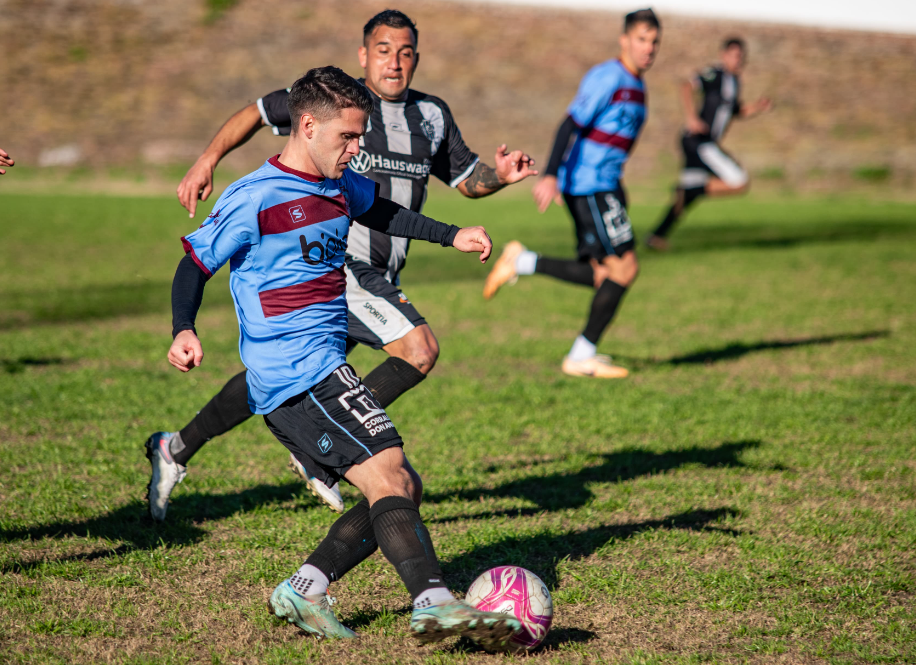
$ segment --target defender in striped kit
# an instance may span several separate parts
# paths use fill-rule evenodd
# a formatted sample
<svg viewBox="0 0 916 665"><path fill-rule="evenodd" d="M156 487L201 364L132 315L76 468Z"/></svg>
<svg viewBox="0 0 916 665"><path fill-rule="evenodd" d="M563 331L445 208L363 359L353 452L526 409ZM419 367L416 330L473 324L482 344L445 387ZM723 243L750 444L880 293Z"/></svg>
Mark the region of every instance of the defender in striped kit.
<svg viewBox="0 0 916 665"><path fill-rule="evenodd" d="M471 199L486 196L534 174L533 161L520 150L507 152L505 144L497 149L494 168L487 166L466 145L447 105L441 99L408 88L418 63L416 25L402 12L386 10L371 18L363 30L363 42L358 54L373 107L359 153L350 162L349 169L378 183L380 195L418 213L425 203L429 176L435 176ZM350 230L345 268L349 309L348 351L360 343L386 352L390 357L366 376L364 382L384 408L425 378L437 361L440 349L431 328L400 287L399 276L409 250L409 240L386 235L357 225ZM221 158L266 125L278 136L289 135L291 126L287 89L267 94L231 117L179 185L178 196L193 218L198 199L205 200L212 190L213 172ZM183 470L189 459L207 440L228 431L250 417L245 372L236 375L180 432L157 432L150 437L147 447L164 438L170 440L177 462ZM337 512L345 508L337 486L326 487L291 457L290 467L308 483L310 490ZM151 490L150 509L155 519L163 520L171 489L163 485L162 492Z"/></svg>
<svg viewBox="0 0 916 665"><path fill-rule="evenodd" d="M679 218L695 200L703 196L735 195L746 192L749 186L749 178L745 169L719 145L733 118L750 118L771 108L770 99L762 98L752 103L742 103L740 93L740 77L746 62L746 46L743 40L731 37L722 44L721 64L708 67L681 85L680 96L685 116L685 127L681 139L684 165L675 191L674 201L654 232L645 241L651 249L662 251L669 249L668 237ZM698 107L694 99L696 91L702 96Z"/></svg>
<svg viewBox="0 0 916 665"><path fill-rule="evenodd" d="M635 280L638 270L633 230L626 211L627 203L622 183L623 168L646 119L646 92L642 75L653 64L660 42L660 23L651 8L629 13L625 18L619 58L597 65L586 74L557 134L546 172L533 190L539 212L544 212L552 201L560 205L565 201L574 222L578 259L570 260L539 256L515 240L507 245L487 279L483 295L491 299L501 286L521 275L542 274L595 289L586 326L563 361L562 370L565 374L603 378L624 378L629 374L626 369L612 364L609 357L597 354L597 343L613 318L625 293Z"/></svg>

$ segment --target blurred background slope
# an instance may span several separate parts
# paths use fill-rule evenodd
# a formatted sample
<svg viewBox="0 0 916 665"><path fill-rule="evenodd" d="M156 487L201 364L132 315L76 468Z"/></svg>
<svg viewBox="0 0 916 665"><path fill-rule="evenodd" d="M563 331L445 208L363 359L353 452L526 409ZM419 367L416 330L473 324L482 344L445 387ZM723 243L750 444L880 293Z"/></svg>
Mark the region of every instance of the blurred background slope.
<svg viewBox="0 0 916 665"><path fill-rule="evenodd" d="M489 159L500 141L525 148L542 161L580 77L590 66L615 54L622 13L445 2L225 0L0 0L0 75L5 101L0 122L0 145L16 156L22 176L73 168L98 173L157 171L171 187L231 113L273 89L287 86L309 67L334 63L355 76L361 73L356 58L363 23L377 11L395 5L418 21L422 59L413 87L442 97L449 103L471 147ZM665 185L677 168L676 144L681 118L675 92L678 78L715 60L721 39L736 34L748 40L750 61L744 78L746 100L764 94L774 98L776 111L746 124L736 122L725 142L760 181L813 189L845 189L852 183L883 182L904 192L916 177L916 36L896 35L702 19L663 14L663 44L657 64L648 74L649 122L627 171L631 187ZM283 143L264 132L226 161L227 172L244 173L281 148Z"/></svg>

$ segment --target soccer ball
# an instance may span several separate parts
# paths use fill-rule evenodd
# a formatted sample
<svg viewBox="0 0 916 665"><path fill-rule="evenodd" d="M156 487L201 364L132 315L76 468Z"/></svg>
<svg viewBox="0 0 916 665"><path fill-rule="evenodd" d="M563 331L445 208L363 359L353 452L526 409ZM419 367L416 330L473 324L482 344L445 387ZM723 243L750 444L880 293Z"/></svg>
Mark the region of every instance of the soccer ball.
<svg viewBox="0 0 916 665"><path fill-rule="evenodd" d="M521 621L523 630L510 640L509 648L513 651L533 650L544 640L552 623L553 611L552 599L546 585L535 575L526 569L515 566L501 566L486 571L473 582L466 595L466 602L472 606L483 611L496 612L512 615Z"/></svg>

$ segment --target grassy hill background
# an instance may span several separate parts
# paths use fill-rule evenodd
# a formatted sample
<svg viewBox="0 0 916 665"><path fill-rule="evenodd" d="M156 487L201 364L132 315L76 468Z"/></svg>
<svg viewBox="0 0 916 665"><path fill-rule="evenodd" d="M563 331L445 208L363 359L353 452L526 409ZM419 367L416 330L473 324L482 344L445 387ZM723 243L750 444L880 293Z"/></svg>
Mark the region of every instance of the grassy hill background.
<svg viewBox="0 0 916 665"><path fill-rule="evenodd" d="M0 124L0 145L18 157L19 183L56 165L75 177L86 170L110 176L156 172L171 185L231 113L268 91L287 86L309 67L335 63L354 75L361 73L355 56L365 19L392 3L418 21L422 59L413 87L444 97L451 106L470 145L488 160L500 141L523 147L542 160L547 154L554 130L583 73L593 64L615 55L621 14L444 2L417 2L233 0L157 0L0 0L0 37L4 46L0 75L7 101ZM916 175L916 37L696 19L663 15L663 45L656 67L648 74L649 122L629 168L629 184L639 186L664 184L677 168L676 139L681 120L676 97L677 79L714 60L721 38L735 34L747 38L751 61L744 80L747 100L764 93L774 99L777 109L766 117L734 125L725 143L762 182L811 189L839 189L883 183L905 191ZM227 160L226 174L246 172L282 144L266 132Z"/></svg>

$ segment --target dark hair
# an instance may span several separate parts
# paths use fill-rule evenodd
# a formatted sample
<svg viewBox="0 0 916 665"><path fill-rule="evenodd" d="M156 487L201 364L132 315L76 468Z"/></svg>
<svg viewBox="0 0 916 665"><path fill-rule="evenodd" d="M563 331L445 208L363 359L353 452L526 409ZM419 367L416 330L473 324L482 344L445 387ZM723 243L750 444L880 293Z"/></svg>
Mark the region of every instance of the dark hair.
<svg viewBox="0 0 916 665"><path fill-rule="evenodd" d="M373 102L366 87L337 67L327 66L310 70L293 84L289 94L287 104L292 122L292 132L298 131L299 119L307 112L320 121L338 115L340 111L346 108L356 108L370 115L373 110Z"/></svg>
<svg viewBox="0 0 916 665"><path fill-rule="evenodd" d="M724 51L729 49L733 47L739 47L742 51L746 51L746 45L744 40L738 37L730 37L723 42L722 49Z"/></svg>
<svg viewBox="0 0 916 665"><path fill-rule="evenodd" d="M660 23L655 13L651 8L647 8L634 11L626 15L624 21L624 33L628 32L636 25L640 23L646 23L652 28L660 30Z"/></svg>
<svg viewBox="0 0 916 665"><path fill-rule="evenodd" d="M405 14L397 10L387 9L373 16L365 25L363 29L364 41L364 46L368 46L368 40L378 26L385 26L395 28L408 28L412 31L416 43L418 40L418 31L414 22Z"/></svg>

